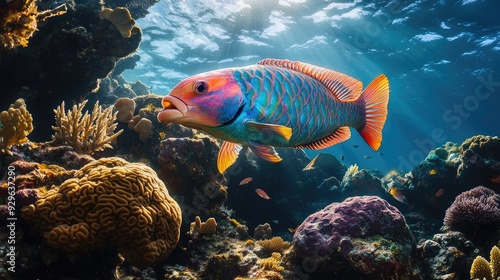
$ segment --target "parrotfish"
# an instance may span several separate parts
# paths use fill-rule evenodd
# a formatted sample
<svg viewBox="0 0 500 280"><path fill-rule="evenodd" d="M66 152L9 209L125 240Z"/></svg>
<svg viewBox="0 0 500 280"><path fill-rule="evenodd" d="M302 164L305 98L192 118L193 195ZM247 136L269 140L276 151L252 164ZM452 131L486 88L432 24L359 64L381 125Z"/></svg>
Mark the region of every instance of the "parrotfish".
<svg viewBox="0 0 500 280"><path fill-rule="evenodd" d="M175 122L191 128L200 129L213 136L223 140L217 161L218 170L222 173L235 162L244 144L259 157L270 162L278 162L282 160L273 147L284 147L307 148L316 150L323 149L347 140L351 135L349 127L355 128L373 150L378 150L382 140L382 130L386 120L389 95L389 83L387 77L383 74L374 79L363 92L362 82L345 74L321 67L297 61L274 59L265 59L252 66L220 69L191 76L177 84L162 101L163 110L157 116L158 120L164 123Z"/></svg>

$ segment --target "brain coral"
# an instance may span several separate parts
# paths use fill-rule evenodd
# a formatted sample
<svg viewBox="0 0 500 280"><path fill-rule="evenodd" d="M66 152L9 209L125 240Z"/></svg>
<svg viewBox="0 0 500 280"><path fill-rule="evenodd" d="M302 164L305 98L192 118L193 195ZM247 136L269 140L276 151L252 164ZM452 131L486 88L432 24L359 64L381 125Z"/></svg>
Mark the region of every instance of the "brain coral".
<svg viewBox="0 0 500 280"><path fill-rule="evenodd" d="M22 217L34 224L35 229L42 232L46 243L50 246L69 253L83 253L97 250L110 245L116 247L129 263L141 268L153 265L166 256L173 250L179 239L181 220L181 212L179 206L170 196L165 186L152 169L142 164L127 162L121 158L105 158L89 163L76 172L74 177L65 181L58 187L51 189L37 202L22 209Z"/></svg>
<svg viewBox="0 0 500 280"><path fill-rule="evenodd" d="M444 220L444 224L454 230L462 231L475 228L482 226L500 226L500 195L497 194L492 190L482 186L479 186L475 188L458 195L453 203L446 212Z"/></svg>
<svg viewBox="0 0 500 280"><path fill-rule="evenodd" d="M485 158L489 158L497 160L500 160L500 138L496 136L492 137L490 136L478 135L467 139L463 142L459 148L459 151L463 154L467 149L471 149L482 157Z"/></svg>

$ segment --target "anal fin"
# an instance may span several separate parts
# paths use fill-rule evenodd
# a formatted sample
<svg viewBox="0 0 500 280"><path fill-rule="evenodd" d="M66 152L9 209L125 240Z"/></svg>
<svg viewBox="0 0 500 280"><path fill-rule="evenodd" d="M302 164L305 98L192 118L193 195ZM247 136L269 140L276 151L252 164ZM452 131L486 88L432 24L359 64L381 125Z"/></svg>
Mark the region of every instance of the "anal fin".
<svg viewBox="0 0 500 280"><path fill-rule="evenodd" d="M286 140L287 141L291 138L292 134L292 129L289 127L280 125L272 124L261 123L252 121L245 121L244 124L255 130L263 133L270 136L277 136L282 138Z"/></svg>
<svg viewBox="0 0 500 280"><path fill-rule="evenodd" d="M248 141L249 147L252 151L254 153L259 157L264 160L271 162L275 162L274 163L282 161L278 154L274 148L274 147L266 145L253 141Z"/></svg>
<svg viewBox="0 0 500 280"><path fill-rule="evenodd" d="M319 140L309 143L301 145L295 146L298 148L306 148L314 150L324 149L337 144L345 141L349 139L351 135L350 129L346 126L342 126L337 129L334 133Z"/></svg>
<svg viewBox="0 0 500 280"><path fill-rule="evenodd" d="M220 173L222 173L233 164L237 159L239 154L242 149L242 148L241 144L224 141L221 146L218 156L217 161L217 166Z"/></svg>

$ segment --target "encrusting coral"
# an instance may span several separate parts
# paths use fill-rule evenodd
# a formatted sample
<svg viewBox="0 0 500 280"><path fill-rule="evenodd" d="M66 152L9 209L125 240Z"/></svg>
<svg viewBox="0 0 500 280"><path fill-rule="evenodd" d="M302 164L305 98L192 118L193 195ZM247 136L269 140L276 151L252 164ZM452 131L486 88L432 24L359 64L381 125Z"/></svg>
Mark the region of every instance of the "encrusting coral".
<svg viewBox="0 0 500 280"><path fill-rule="evenodd" d="M128 123L133 118L135 109L136 108L136 104L134 100L130 98L120 98L115 101L114 106L114 107L117 111L117 117L116 117L118 121L124 123Z"/></svg>
<svg viewBox="0 0 500 280"><path fill-rule="evenodd" d="M143 164L137 163L130 163L120 158L112 157L102 159L89 163L77 171L74 176L46 193L35 203L23 208L21 212L23 218L34 224L35 229L42 232L45 241L50 246L68 253L79 254L102 249L110 245L114 246L130 264L142 268L153 265L171 253L180 238L181 211L177 203L170 196L164 184L157 176L154 170Z"/></svg>
<svg viewBox="0 0 500 280"><path fill-rule="evenodd" d="M136 115L129 121L128 126L131 130L132 129L138 133L139 133L139 138L141 142L146 142L152 134L152 130L153 126L151 121L150 120L139 115Z"/></svg>
<svg viewBox="0 0 500 280"><path fill-rule="evenodd" d="M472 280L477 280L475 279L484 280L482 279L489 280L495 280L500 279L500 250L497 246L493 246L490 252L490 263L484 258L480 256L476 257L473 262L471 267L470 274Z"/></svg>
<svg viewBox="0 0 500 280"><path fill-rule="evenodd" d="M27 110L26 105L23 99L18 99L15 103L10 105L9 109L0 113L0 153L4 153L11 154L9 149L12 145L19 144L29 141L27 137L33 130L32 118L31 114Z"/></svg>
<svg viewBox="0 0 500 280"><path fill-rule="evenodd" d="M110 144L123 132L121 130L114 134L117 124L115 123L117 112L113 113L112 106L104 109L96 102L93 110L91 114L87 112L81 113L87 101L87 99L81 103L72 107L66 114L64 101L55 111L56 125L52 127L55 132L53 138L52 145L64 144L72 146L78 153L91 154L96 151L102 150L105 148L113 148Z"/></svg>

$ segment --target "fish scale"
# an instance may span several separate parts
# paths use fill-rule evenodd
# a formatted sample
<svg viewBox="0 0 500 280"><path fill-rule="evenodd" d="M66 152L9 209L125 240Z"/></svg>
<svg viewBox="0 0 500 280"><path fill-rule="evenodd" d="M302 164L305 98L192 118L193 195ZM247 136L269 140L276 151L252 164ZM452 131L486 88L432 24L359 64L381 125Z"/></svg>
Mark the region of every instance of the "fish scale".
<svg viewBox="0 0 500 280"><path fill-rule="evenodd" d="M309 76L292 70L269 66L257 66L252 69L241 68L234 71L234 77L245 93L245 98L249 101L247 105L246 117L258 122L278 124L292 128L293 133L291 138L286 144L278 139L272 139L276 142L270 142L266 136L256 140L275 146L293 146L311 142L329 135L334 128L346 125L356 127L362 126L363 120L363 107L353 102L342 102L336 99L325 86ZM293 107L295 114L285 114Z"/></svg>

